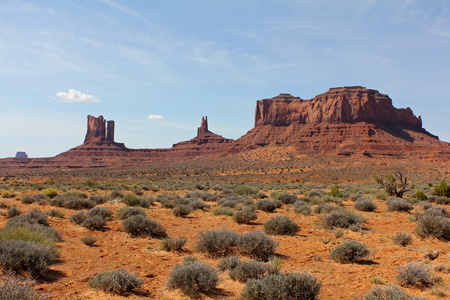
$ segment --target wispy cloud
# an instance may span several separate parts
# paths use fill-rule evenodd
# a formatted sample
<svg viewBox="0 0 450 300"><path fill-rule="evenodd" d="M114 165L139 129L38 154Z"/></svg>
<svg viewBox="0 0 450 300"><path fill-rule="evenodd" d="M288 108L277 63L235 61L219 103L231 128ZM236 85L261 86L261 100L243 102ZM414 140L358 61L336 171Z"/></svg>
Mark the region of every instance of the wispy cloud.
<svg viewBox="0 0 450 300"><path fill-rule="evenodd" d="M57 97L59 97L61 102L100 102L100 99L88 94L83 93L79 91L70 88L68 92L61 92L61 91L57 93Z"/></svg>
<svg viewBox="0 0 450 300"><path fill-rule="evenodd" d="M162 120L163 118L163 116L161 115L156 115L150 114L148 117L149 120Z"/></svg>
<svg viewBox="0 0 450 300"><path fill-rule="evenodd" d="M110 0L99 0L102 2L110 6L111 7L116 9L130 16L140 20L148 23L149 21L145 18L133 10L129 8L114 1Z"/></svg>

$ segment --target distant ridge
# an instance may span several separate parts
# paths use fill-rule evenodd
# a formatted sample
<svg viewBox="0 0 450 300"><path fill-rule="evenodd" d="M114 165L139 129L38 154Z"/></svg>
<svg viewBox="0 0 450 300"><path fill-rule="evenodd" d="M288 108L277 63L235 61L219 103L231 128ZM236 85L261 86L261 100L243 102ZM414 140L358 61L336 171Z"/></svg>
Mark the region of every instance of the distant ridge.
<svg viewBox="0 0 450 300"><path fill-rule="evenodd" d="M74 168L131 165L143 162L164 162L210 159L214 157L231 157L235 154L265 147L289 147L301 154L346 157L354 159L391 158L434 159L450 160L450 144L441 141L423 128L421 116L416 117L410 108L395 108L388 96L375 90L359 86L332 88L308 101L288 94L281 94L273 98L256 101L254 128L236 140L228 139L210 131L207 117L202 117L201 123L197 130L197 136L189 140L174 144L171 148L151 149L131 149L114 140L115 122L105 120L103 116L95 117L88 115L87 120L87 130L84 143L52 158L19 160L11 161L7 159L0 160L0 166L12 165L30 168L70 166Z"/></svg>

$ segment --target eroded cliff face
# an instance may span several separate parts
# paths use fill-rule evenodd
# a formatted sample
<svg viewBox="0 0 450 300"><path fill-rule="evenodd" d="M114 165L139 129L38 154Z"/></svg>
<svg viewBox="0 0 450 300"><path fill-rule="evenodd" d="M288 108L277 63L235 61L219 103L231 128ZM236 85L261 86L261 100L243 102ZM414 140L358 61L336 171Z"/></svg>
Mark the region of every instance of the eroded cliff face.
<svg viewBox="0 0 450 300"><path fill-rule="evenodd" d="M105 142L114 143L114 139L115 123L114 121L106 121L102 115L97 118L88 114L87 119L87 132L85 137L84 144L92 143L93 142L100 143Z"/></svg>
<svg viewBox="0 0 450 300"><path fill-rule="evenodd" d="M288 126L294 123L305 124L314 124L325 123L332 124L364 122L377 124L394 123L418 129L422 129L422 121L420 117L416 117L410 108L402 109L397 109L392 105L392 101L388 96L377 91L358 86L352 87L332 88L325 93L319 95L310 100L306 100L286 94L281 94L277 97L257 101L255 116L255 126L267 125L282 126Z"/></svg>

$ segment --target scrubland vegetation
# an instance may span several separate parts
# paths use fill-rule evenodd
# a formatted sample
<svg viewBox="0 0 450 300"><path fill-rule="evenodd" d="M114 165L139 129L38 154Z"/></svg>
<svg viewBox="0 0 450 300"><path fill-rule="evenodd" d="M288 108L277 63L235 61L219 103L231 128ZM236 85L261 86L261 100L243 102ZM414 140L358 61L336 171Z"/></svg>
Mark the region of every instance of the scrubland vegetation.
<svg viewBox="0 0 450 300"><path fill-rule="evenodd" d="M360 185L350 184L306 185L298 182L278 183L152 179L137 176L109 179L95 177L49 180L33 177L2 177L0 187L0 264L2 271L0 282L0 299L103 299L107 293L116 297L167 299L175 298L234 299L434 299L448 297L450 278L450 189L442 178L430 183L410 182L398 175L380 176L371 184Z"/></svg>

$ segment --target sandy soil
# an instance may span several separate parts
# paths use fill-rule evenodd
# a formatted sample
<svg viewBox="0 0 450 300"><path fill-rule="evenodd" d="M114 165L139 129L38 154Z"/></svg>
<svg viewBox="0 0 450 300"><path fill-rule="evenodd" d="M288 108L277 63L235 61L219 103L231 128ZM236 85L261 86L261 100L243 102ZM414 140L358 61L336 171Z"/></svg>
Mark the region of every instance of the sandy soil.
<svg viewBox="0 0 450 300"><path fill-rule="evenodd" d="M60 209L66 213L64 218L49 219L50 225L62 232L62 241L58 243L61 253L60 262L52 266L47 277L35 285L38 290L49 293L49 299L188 299L179 292L167 290L166 283L173 267L181 263L184 257L192 255L214 266L218 263L219 259L212 259L196 251L195 246L200 231L225 228L242 232L262 229L264 222L277 215L287 215L297 222L301 229L296 236L273 236L280 244L276 252L283 260L282 271L308 272L322 280L321 299L354 299L363 295L375 285L374 281L381 281L383 286L389 284L396 284L397 268L409 262L424 262L431 270L436 265L443 264L450 265L450 243L433 239L421 239L414 235L413 243L405 247L394 245L391 240L393 235L401 230L412 234L415 224L410 220L414 214L402 212L386 212L385 201L375 201L378 208L375 212L361 213L368 217L365 230L357 233L346 229L343 237L336 238L331 230L326 230L320 227L320 215L305 216L294 213L292 207L285 205L274 213L258 212L258 220L253 225L238 225L228 216L213 216L214 203L209 211L195 211L186 218L174 217L169 209L161 208L159 203L146 210L148 216L160 222L167 230L170 237L175 238L181 236L187 238L186 250L181 252L168 252L157 250L160 240L152 238L133 238L121 230L121 221L115 218L109 222L104 231L92 231L72 223L67 219L77 211ZM112 295L90 288L87 281L97 273L124 268L141 276L145 282L141 288L127 295ZM348 239L354 239L368 245L372 256L366 261L355 264L339 264L330 259L330 250ZM218 291L209 295L202 295L202 299L237 299L244 285L229 279L227 273L221 273ZM55 208L47 205L25 205L13 199L0 199L3 203L16 206L25 212L35 208L44 212ZM406 287L407 293L431 299L441 299L431 294L432 288ZM433 271L434 275L442 277L444 284L437 287L450 295L450 274L437 273ZM94 235L99 239L93 247L85 246L80 239L86 235ZM441 254L436 260L430 262L423 258L423 253L432 250L439 250ZM104 205L116 211L125 205L108 203ZM0 216L0 226L4 225L7 218ZM344 206L351 208L353 202L344 202ZM415 211L421 211L419 205L415 205Z"/></svg>

